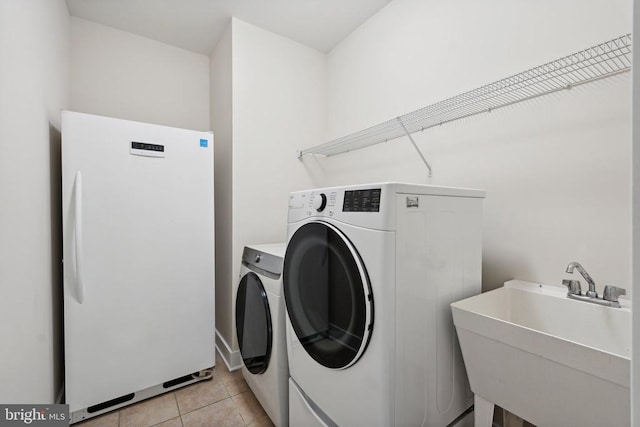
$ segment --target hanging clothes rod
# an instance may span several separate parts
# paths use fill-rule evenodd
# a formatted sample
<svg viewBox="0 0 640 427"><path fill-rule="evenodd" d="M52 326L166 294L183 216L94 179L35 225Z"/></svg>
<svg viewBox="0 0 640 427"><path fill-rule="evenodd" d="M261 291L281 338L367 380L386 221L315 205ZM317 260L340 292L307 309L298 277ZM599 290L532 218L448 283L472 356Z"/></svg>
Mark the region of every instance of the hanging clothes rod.
<svg viewBox="0 0 640 427"><path fill-rule="evenodd" d="M410 134L457 120L494 110L545 95L629 71L631 67L632 39L630 33L614 39L500 80L422 108L363 130L316 146L298 151L298 158L308 155L331 156L359 149L405 136L410 138L431 173L431 169L413 141Z"/></svg>

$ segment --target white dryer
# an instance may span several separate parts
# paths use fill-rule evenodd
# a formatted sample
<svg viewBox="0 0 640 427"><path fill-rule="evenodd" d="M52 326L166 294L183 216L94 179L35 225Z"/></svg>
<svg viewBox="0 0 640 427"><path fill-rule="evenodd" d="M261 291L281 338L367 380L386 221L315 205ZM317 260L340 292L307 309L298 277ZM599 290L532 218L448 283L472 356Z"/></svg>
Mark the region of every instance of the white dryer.
<svg viewBox="0 0 640 427"><path fill-rule="evenodd" d="M288 239L283 272L283 288L287 309L287 345L291 382L290 407L291 425L388 426L446 426L461 420L472 421L468 413L473 402L448 304L481 292L481 218L483 191L467 189L393 183L382 183L321 189L292 193L289 200ZM305 419L293 419L301 414L307 414Z"/></svg>
<svg viewBox="0 0 640 427"><path fill-rule="evenodd" d="M281 295L282 283L281 276L285 244L273 244L271 245L251 245L244 248L236 299L236 331L243 363L242 370L244 378L264 409L275 425L279 427L288 425L288 369L285 334L285 307Z"/></svg>

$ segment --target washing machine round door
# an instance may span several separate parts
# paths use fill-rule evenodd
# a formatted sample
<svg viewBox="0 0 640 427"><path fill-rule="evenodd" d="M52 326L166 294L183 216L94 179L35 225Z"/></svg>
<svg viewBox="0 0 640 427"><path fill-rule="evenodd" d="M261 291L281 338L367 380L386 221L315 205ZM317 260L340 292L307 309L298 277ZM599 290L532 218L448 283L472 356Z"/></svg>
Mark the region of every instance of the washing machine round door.
<svg viewBox="0 0 640 427"><path fill-rule="evenodd" d="M272 325L269 305L267 295L260 278L252 271L243 276L238 287L236 302L236 332L242 358L247 369L254 374L261 374L265 372L268 366L271 353L272 341Z"/></svg>
<svg viewBox="0 0 640 427"><path fill-rule="evenodd" d="M373 299L368 277L363 263L355 248L346 236L336 226L323 222L311 222L300 227L290 239L284 259L283 280L283 289L288 314L293 328L300 342L310 356L323 366L334 369L344 369L354 364L365 351L373 326Z"/></svg>

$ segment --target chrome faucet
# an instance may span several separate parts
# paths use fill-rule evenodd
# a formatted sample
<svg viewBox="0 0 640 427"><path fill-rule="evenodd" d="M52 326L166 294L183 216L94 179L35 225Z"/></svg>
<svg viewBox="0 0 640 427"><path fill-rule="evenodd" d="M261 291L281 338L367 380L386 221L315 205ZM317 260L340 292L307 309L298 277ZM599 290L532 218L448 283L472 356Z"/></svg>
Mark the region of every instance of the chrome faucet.
<svg viewBox="0 0 640 427"><path fill-rule="evenodd" d="M579 272L588 283L589 289L583 296L579 280L563 280L562 284L568 288L567 297L573 299L584 301L606 306L620 308L621 306L618 297L627 293L625 289L609 285L605 286L603 296L602 298L599 297L595 289L595 283L591 277L581 265L577 262L571 262L566 269L566 273L572 274L575 268Z"/></svg>
<svg viewBox="0 0 640 427"><path fill-rule="evenodd" d="M596 298L598 297L597 293L595 289L595 283L591 277L587 272L581 265L580 263L576 262L570 262L566 269L566 273L572 274L575 268L579 272L588 284L589 288L585 295L591 298Z"/></svg>

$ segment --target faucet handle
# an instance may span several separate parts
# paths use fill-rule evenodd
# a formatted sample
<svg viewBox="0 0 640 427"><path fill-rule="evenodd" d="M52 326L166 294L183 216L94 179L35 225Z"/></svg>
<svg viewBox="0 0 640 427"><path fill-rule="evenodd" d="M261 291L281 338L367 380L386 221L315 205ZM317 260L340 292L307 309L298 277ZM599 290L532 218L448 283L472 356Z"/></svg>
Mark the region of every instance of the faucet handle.
<svg viewBox="0 0 640 427"><path fill-rule="evenodd" d="M606 285L604 288L603 299L607 301L618 302L618 297L622 295L626 295L626 291L625 289L610 285Z"/></svg>
<svg viewBox="0 0 640 427"><path fill-rule="evenodd" d="M581 285L579 280L563 280L562 283L565 286L567 286L569 295L581 295Z"/></svg>

